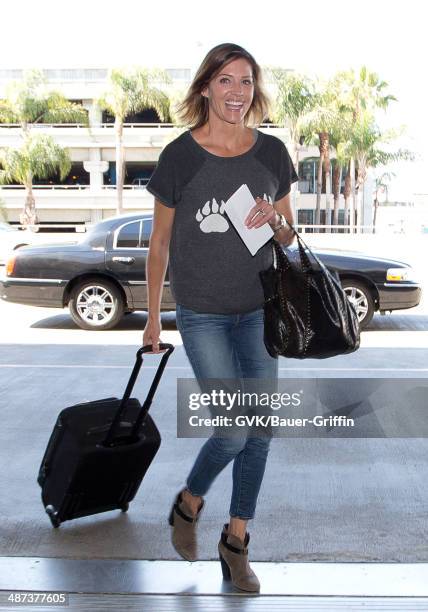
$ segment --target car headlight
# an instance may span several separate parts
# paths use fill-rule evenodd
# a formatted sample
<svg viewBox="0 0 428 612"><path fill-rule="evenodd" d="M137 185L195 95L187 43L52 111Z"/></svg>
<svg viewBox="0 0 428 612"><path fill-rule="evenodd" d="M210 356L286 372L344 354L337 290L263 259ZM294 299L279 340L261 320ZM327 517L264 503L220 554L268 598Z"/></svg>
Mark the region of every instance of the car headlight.
<svg viewBox="0 0 428 612"><path fill-rule="evenodd" d="M5 265L6 276L12 276L14 271L16 260L16 254L15 254L11 256L7 259L6 266Z"/></svg>
<svg viewBox="0 0 428 612"><path fill-rule="evenodd" d="M387 269L386 276L387 281L415 281L415 274L413 268L409 267L404 268L391 268Z"/></svg>

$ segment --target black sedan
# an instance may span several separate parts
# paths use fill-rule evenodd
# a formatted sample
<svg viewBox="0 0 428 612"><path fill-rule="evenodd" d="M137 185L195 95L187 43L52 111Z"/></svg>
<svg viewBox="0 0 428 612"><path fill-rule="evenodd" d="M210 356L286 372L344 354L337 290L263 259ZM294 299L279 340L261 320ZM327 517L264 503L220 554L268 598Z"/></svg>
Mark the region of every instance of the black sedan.
<svg viewBox="0 0 428 612"><path fill-rule="evenodd" d="M0 297L9 302L56 308L69 307L72 318L80 328L92 330L102 330L114 328L125 313L147 309L147 284L145 274L145 266L152 226L152 214L135 213L113 217L96 224L79 242L24 247L15 252L7 262L4 276L0 281ZM414 307L419 303L421 296L421 286L412 279L412 269L407 264L393 260L370 257L351 252L312 249L331 271L336 271L349 298L356 305L361 327L367 326L376 311L383 312ZM175 302L170 291L167 270L161 306L162 310L175 310Z"/></svg>

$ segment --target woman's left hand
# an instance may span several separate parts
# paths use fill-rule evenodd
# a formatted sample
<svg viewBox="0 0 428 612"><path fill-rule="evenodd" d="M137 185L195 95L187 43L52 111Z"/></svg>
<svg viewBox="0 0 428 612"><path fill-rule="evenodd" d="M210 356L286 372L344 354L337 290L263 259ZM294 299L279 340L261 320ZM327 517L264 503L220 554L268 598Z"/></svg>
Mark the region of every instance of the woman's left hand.
<svg viewBox="0 0 428 612"><path fill-rule="evenodd" d="M278 216L273 206L267 201L257 196L256 201L256 205L251 208L245 220L245 224L248 229L253 228L258 228L267 223L274 227L278 222Z"/></svg>

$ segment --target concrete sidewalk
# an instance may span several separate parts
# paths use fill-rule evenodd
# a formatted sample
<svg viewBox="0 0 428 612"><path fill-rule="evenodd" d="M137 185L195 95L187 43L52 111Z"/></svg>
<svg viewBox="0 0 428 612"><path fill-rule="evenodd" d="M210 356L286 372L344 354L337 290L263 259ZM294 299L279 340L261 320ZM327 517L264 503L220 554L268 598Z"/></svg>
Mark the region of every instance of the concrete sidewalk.
<svg viewBox="0 0 428 612"><path fill-rule="evenodd" d="M176 378L193 376L183 349L178 345L172 356L151 410L163 437L161 448L127 514L110 512L65 523L57 530L53 529L40 501L40 489L36 481L39 464L57 414L63 408L78 402L121 394L129 376L137 346L105 345L33 345L11 344L2 346L0 366L1 412L0 446L2 464L9 467L2 471L0 510L2 518L0 555L92 559L180 559L171 546L167 517L175 492L181 487L203 441L199 439L176 439ZM427 522L428 442L424 439L273 439L255 519L249 523L253 561L348 561L409 562L426 561L428 557L428 527ZM281 376L349 376L341 368L352 369L356 376L385 375L384 367L392 368L395 376L427 376L427 348L389 350L386 365L384 348L362 348L354 354L335 358L321 364L315 360L280 360ZM230 463L212 485L200 526L201 560L217 559L216 547L222 525L227 520L231 488L231 467ZM143 398L158 355L147 358L134 395Z"/></svg>

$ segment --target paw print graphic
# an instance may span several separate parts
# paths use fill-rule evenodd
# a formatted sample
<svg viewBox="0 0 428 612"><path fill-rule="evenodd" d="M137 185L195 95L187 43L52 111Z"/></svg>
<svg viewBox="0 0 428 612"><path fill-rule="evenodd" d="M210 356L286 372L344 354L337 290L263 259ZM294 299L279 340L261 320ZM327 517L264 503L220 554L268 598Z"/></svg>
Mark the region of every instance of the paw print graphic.
<svg viewBox="0 0 428 612"><path fill-rule="evenodd" d="M200 228L204 233L219 232L226 232L229 228L229 223L223 214L225 203L222 199L221 206L219 206L215 198L211 201L213 202L207 201L203 207L197 210L196 219L199 223Z"/></svg>

